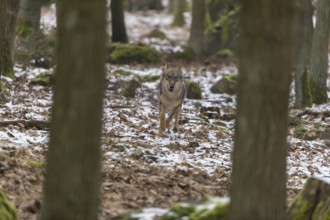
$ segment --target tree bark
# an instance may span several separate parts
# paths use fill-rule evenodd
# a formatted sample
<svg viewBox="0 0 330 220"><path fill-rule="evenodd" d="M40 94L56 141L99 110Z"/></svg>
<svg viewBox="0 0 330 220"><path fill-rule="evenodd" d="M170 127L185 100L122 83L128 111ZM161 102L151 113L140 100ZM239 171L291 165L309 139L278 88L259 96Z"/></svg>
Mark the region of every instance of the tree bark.
<svg viewBox="0 0 330 220"><path fill-rule="evenodd" d="M325 180L317 178L311 177L313 178L309 178L303 188L296 197L290 206L288 210L289 217L290 219L299 220L322 219L330 219L330 184L329 180Z"/></svg>
<svg viewBox="0 0 330 220"><path fill-rule="evenodd" d="M297 10L295 22L295 28L296 32L295 37L296 41L295 48L295 78L294 76L295 84L295 106L299 108L307 106L311 106L312 103L308 77L307 78L307 73L309 70L310 57L312 43L313 29L313 23L312 19L313 13L312 7L311 0L297 0L295 5L296 5Z"/></svg>
<svg viewBox="0 0 330 220"><path fill-rule="evenodd" d="M189 46L193 49L196 55L197 59L202 59L204 55L203 46L204 48L204 42L205 16L206 10L205 1L203 0L193 0L192 7L192 20L190 33L189 42L188 41Z"/></svg>
<svg viewBox="0 0 330 220"><path fill-rule="evenodd" d="M106 4L105 0L86 0L82 2L78 0L57 0L57 11L58 43L56 51L58 63L55 77L56 85L53 101L50 137L46 171L46 179L44 185L44 198L41 217L42 220L98 220L100 169L100 148L102 105L104 78L105 50L105 42Z"/></svg>
<svg viewBox="0 0 330 220"><path fill-rule="evenodd" d="M328 65L328 56L329 34L330 6L330 0L318 0L316 12L317 12L316 21L312 44L311 61L310 81L311 85L311 90L314 103L318 104L327 103L327 89Z"/></svg>
<svg viewBox="0 0 330 220"><path fill-rule="evenodd" d="M185 5L185 0L176 0L174 4L175 4L174 11L174 18L172 24L172 26L180 27L184 26L185 22L183 14L184 13Z"/></svg>
<svg viewBox="0 0 330 220"><path fill-rule="evenodd" d="M36 31L40 29L41 8L42 2L44 0L21 0L20 6L19 21L18 20L19 25L23 25L27 27L32 28L32 30Z"/></svg>
<svg viewBox="0 0 330 220"><path fill-rule="evenodd" d="M13 51L15 36L15 30L18 10L19 0L3 0L0 6L0 75L6 75L4 76L14 77L13 72L13 67L14 63L13 58Z"/></svg>
<svg viewBox="0 0 330 220"><path fill-rule="evenodd" d="M115 42L128 43L128 39L127 35L126 30L124 15L123 3L122 0L111 0L111 12L112 32L112 42Z"/></svg>
<svg viewBox="0 0 330 220"><path fill-rule="evenodd" d="M289 90L291 79L291 69L293 53L293 19L294 13L292 1L252 0L242 1L241 21L241 28L239 44L239 72L237 102L237 115L235 127L231 200L229 215L229 219L234 220L250 219L257 220L282 220L286 219L285 213L286 203L286 163L288 111Z"/></svg>

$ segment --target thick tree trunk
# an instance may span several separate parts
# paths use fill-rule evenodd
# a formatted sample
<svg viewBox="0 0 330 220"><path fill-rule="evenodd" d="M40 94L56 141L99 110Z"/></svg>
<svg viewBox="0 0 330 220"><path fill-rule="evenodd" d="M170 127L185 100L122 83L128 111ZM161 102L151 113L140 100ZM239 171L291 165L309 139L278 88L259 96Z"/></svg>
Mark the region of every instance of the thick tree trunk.
<svg viewBox="0 0 330 220"><path fill-rule="evenodd" d="M295 21L295 28L296 32L295 37L296 41L295 48L295 78L295 106L299 108L307 106L311 106L312 103L310 89L307 74L309 67L311 48L312 44L313 28L312 18L313 14L311 0L297 0L296 3L297 13Z"/></svg>
<svg viewBox="0 0 330 220"><path fill-rule="evenodd" d="M13 51L15 36L15 30L18 10L19 0L3 0L0 6L0 75L4 75L6 76L13 77Z"/></svg>
<svg viewBox="0 0 330 220"><path fill-rule="evenodd" d="M250 219L257 220L282 220L286 219L285 213L286 203L286 163L288 111L289 90L291 79L291 69L293 53L293 17L294 13L292 1L252 0L242 1L240 42L239 55L239 76L237 100L237 114L234 141L232 185L229 219L234 220Z"/></svg>
<svg viewBox="0 0 330 220"><path fill-rule="evenodd" d="M23 25L26 27L32 28L34 30L39 30L40 28L41 9L42 1L44 0L21 0L20 7L20 11L18 21L19 25Z"/></svg>
<svg viewBox="0 0 330 220"><path fill-rule="evenodd" d="M325 219L330 219L330 184L329 180L324 180L316 178L309 178L304 186L302 190L296 197L293 202L290 206L288 210L289 215L289 219L298 220L307 220L314 219L318 220Z"/></svg>
<svg viewBox="0 0 330 220"><path fill-rule="evenodd" d="M177 0L175 1L174 14L174 18L172 24L172 26L175 26L180 27L184 26L185 22L183 14L184 13L185 5L185 0Z"/></svg>
<svg viewBox="0 0 330 220"><path fill-rule="evenodd" d="M206 10L205 1L203 0L193 0L192 7L192 20L190 34L189 41L188 43L190 47L192 47L196 55L197 59L202 59L204 55L204 51L203 50L204 46L204 42L205 16Z"/></svg>
<svg viewBox="0 0 330 220"><path fill-rule="evenodd" d="M172 26L177 27L182 27L185 23L185 21L183 15L184 10L186 5L185 0L176 0L175 3L174 14L174 18L172 24Z"/></svg>
<svg viewBox="0 0 330 220"><path fill-rule="evenodd" d="M311 89L313 100L314 103L319 104L327 102L327 89L328 65L328 53L329 31L330 9L330 0L317 0L317 9L316 24L312 42L311 63L310 79Z"/></svg>
<svg viewBox="0 0 330 220"><path fill-rule="evenodd" d="M128 42L128 38L127 36L125 23L124 14L123 4L122 0L111 0L111 12L112 32L112 42L117 42L126 43Z"/></svg>
<svg viewBox="0 0 330 220"><path fill-rule="evenodd" d="M58 62L55 79L56 85L54 96L50 137L46 171L46 179L44 187L44 199L42 207L42 220L97 220L99 201L100 159L101 154L100 147L103 88L104 82L105 42L106 0L86 0L82 2L78 0L57 0L57 9L58 44L56 53Z"/></svg>
<svg viewBox="0 0 330 220"><path fill-rule="evenodd" d="M162 10L163 8L162 1L160 0L129 0L130 10L130 11L145 10Z"/></svg>

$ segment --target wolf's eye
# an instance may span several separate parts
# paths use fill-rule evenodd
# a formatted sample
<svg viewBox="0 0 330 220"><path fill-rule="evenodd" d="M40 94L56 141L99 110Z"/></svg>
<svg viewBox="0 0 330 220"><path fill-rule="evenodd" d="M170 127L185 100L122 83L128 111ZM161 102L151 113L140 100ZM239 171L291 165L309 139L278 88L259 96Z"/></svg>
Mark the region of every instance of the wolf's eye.
<svg viewBox="0 0 330 220"><path fill-rule="evenodd" d="M168 74L166 77L167 80L170 80L171 78L170 74L169 76Z"/></svg>

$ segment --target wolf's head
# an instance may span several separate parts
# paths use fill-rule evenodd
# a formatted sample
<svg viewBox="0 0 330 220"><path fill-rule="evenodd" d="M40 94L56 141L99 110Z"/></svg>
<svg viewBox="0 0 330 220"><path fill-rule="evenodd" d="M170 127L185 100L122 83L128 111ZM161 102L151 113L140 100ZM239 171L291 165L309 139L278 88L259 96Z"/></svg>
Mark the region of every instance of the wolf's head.
<svg viewBox="0 0 330 220"><path fill-rule="evenodd" d="M183 82L183 75L181 69L181 67L169 67L166 65L163 69L163 74L162 72L161 81L164 88L165 86L167 90L168 89L169 92L178 91L178 90L181 91Z"/></svg>

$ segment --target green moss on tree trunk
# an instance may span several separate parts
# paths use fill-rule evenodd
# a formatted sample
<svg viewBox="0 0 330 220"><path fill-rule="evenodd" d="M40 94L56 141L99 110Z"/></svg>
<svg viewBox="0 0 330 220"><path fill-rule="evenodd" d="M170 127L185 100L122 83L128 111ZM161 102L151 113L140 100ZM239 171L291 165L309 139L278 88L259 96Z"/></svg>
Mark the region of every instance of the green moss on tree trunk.
<svg viewBox="0 0 330 220"><path fill-rule="evenodd" d="M316 82L312 80L310 82L311 92L313 96L313 101L314 103L319 104L326 103L328 98L327 95L327 91L325 87L319 83Z"/></svg>
<svg viewBox="0 0 330 220"><path fill-rule="evenodd" d="M1 55L0 53L0 56L2 56L2 58L0 58L0 74L4 76L11 77L9 78L14 78L13 63L12 54L11 54L9 42L6 39L3 46L3 50Z"/></svg>

